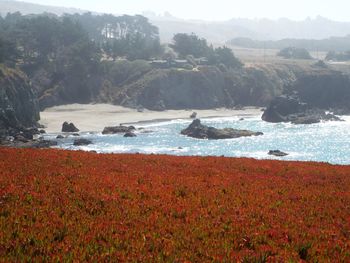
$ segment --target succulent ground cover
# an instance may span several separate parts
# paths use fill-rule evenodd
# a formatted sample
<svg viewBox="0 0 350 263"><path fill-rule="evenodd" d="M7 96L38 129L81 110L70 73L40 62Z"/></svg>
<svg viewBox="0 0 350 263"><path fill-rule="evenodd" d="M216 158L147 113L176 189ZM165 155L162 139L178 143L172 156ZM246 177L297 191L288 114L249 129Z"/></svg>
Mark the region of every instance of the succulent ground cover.
<svg viewBox="0 0 350 263"><path fill-rule="evenodd" d="M247 159L212 157L183 157L150 155L98 154L78 151L14 149L0 148L0 261L63 261L202 262L350 262L350 166L335 166L321 163L262 161Z"/></svg>

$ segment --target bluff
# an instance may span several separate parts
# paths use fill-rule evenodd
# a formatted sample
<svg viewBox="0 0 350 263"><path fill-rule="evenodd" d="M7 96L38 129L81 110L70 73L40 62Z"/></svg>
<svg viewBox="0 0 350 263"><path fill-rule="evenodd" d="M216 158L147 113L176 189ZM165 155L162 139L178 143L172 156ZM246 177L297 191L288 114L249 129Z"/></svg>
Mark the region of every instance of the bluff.
<svg viewBox="0 0 350 263"><path fill-rule="evenodd" d="M239 69L229 69L219 66L201 66L192 70L180 68L153 68L145 61L138 61L132 62L124 61L107 64L103 64L103 69L99 69L96 74L85 78L75 78L73 82L70 77L55 85L49 75L38 74L32 79L38 92L41 109L52 106L70 103L88 103L92 102L109 103L134 108L145 108L151 110L182 109L209 109L221 107L229 108L239 106L256 106L267 107L273 99L283 94L297 96L300 101L313 107L326 110L331 109L350 109L350 79L347 74L327 68L315 67L311 65L297 64L262 64L248 65Z"/></svg>
<svg viewBox="0 0 350 263"><path fill-rule="evenodd" d="M9 135L11 131L17 132L24 129L37 126L37 122L40 118L39 111L39 105L34 91L27 76L22 72L16 69L10 69L0 64L0 138Z"/></svg>
<svg viewBox="0 0 350 263"><path fill-rule="evenodd" d="M283 79L276 70L270 70L270 72L263 68L253 68L231 69L222 68L214 66L201 67L197 70L163 69L152 70L148 72L140 78L114 90L112 94L112 103L130 107L142 107L153 110L178 109L184 109L188 108L199 109L208 109L220 107L249 106L247 105L265 106L276 96L281 94L284 86L288 83L294 80L295 77L286 73Z"/></svg>

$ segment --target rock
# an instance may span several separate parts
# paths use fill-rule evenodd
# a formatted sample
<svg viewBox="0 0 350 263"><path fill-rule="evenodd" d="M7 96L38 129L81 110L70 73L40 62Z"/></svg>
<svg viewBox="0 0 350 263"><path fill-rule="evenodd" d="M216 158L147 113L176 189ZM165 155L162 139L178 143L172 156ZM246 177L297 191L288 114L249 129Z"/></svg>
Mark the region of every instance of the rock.
<svg viewBox="0 0 350 263"><path fill-rule="evenodd" d="M164 103L163 100L159 100L159 102L158 100L154 106L153 110L158 111L164 111L166 108Z"/></svg>
<svg viewBox="0 0 350 263"><path fill-rule="evenodd" d="M42 130L39 131L41 135L42 134L46 134L46 131L42 129Z"/></svg>
<svg viewBox="0 0 350 263"><path fill-rule="evenodd" d="M62 135L59 135L55 138L58 139L63 139L66 138Z"/></svg>
<svg viewBox="0 0 350 263"><path fill-rule="evenodd" d="M72 136L77 137L79 137L81 135L77 133L73 133Z"/></svg>
<svg viewBox="0 0 350 263"><path fill-rule="evenodd" d="M79 132L79 129L72 123L64 122L62 125L62 132Z"/></svg>
<svg viewBox="0 0 350 263"><path fill-rule="evenodd" d="M239 130L230 128L218 129L215 128L202 125L199 119L195 119L189 126L189 127L181 131L181 134L184 135L195 138L202 139L227 139L243 137L252 136L256 136L263 135L263 133L259 132L254 132L246 130Z"/></svg>
<svg viewBox="0 0 350 263"><path fill-rule="evenodd" d="M26 143L30 141L31 140L27 138L20 134L19 134L15 136L15 141Z"/></svg>
<svg viewBox="0 0 350 263"><path fill-rule="evenodd" d="M15 69L8 68L4 65L0 65L0 137L13 136L21 131L25 131L29 127L36 127L37 122L40 118L38 101L34 90L27 76L17 68ZM24 137L28 137L25 134Z"/></svg>
<svg viewBox="0 0 350 263"><path fill-rule="evenodd" d="M56 141L46 140L40 140L36 141L32 141L31 144L30 148L49 148L55 146L57 146L58 143Z"/></svg>
<svg viewBox="0 0 350 263"><path fill-rule="evenodd" d="M283 157L288 155L288 153L283 152L279 150L270 150L268 153L268 155L271 155L279 157Z"/></svg>
<svg viewBox="0 0 350 263"><path fill-rule="evenodd" d="M286 116L302 112L306 110L306 105L301 103L296 99L292 97L284 96L279 96L281 97L276 97L265 110L262 116L262 120L273 123L284 122L288 121L288 117Z"/></svg>
<svg viewBox="0 0 350 263"><path fill-rule="evenodd" d="M49 148L57 145L57 143L56 141L44 140L34 140L20 141L16 140L14 141L2 141L1 145L2 144L4 146L18 148Z"/></svg>
<svg viewBox="0 0 350 263"><path fill-rule="evenodd" d="M92 144L92 141L91 141L87 139L82 138L78 139L74 140L74 141L73 145L76 146L83 146Z"/></svg>
<svg viewBox="0 0 350 263"><path fill-rule="evenodd" d="M344 108L331 109L330 111L335 115L350 115L350 108L348 108L342 107Z"/></svg>
<svg viewBox="0 0 350 263"><path fill-rule="evenodd" d="M332 114L328 114L323 110L311 107L304 103L301 103L297 98L286 96L281 96L274 99L264 112L262 116L262 120L269 122L275 123L282 122L290 122L294 124L311 124L318 123L322 121L340 121L340 118Z"/></svg>
<svg viewBox="0 0 350 263"><path fill-rule="evenodd" d="M191 119L196 119L197 117L197 112L193 112L190 116Z"/></svg>
<svg viewBox="0 0 350 263"><path fill-rule="evenodd" d="M240 118L239 121L244 121L245 119L244 118Z"/></svg>
<svg viewBox="0 0 350 263"><path fill-rule="evenodd" d="M126 133L131 132L135 130L135 127L133 126L127 126L119 125L121 126L109 127L105 127L103 131L102 130L102 134L111 134Z"/></svg>
<svg viewBox="0 0 350 263"><path fill-rule="evenodd" d="M132 137L136 137L138 136L134 133L132 132L128 132L124 134L124 137L130 137L128 138Z"/></svg>

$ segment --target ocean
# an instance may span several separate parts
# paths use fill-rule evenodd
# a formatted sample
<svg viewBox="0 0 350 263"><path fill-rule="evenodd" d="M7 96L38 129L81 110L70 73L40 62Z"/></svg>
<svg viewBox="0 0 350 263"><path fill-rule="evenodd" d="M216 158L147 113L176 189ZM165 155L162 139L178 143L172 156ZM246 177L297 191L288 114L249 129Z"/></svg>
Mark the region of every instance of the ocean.
<svg viewBox="0 0 350 263"><path fill-rule="evenodd" d="M58 148L73 150L95 151L99 153L131 153L154 154L163 154L185 156L206 156L245 157L259 159L271 159L297 161L306 161L327 162L333 164L350 165L350 116L343 116L344 122L325 122L308 125L296 125L288 123L268 123L261 120L260 116L246 116L242 121L240 117L211 118L201 119L203 124L219 128L228 127L263 132L263 136L241 138L221 140L203 140L191 138L181 135L180 131L185 128L192 122L188 119L181 119L159 122L141 123L134 126L141 129L136 130L137 138L124 138L123 134L113 135L103 135L99 133L81 133L81 138L86 138L92 140L93 144L79 147L73 146L74 137L70 136L65 139L59 140ZM277 157L268 155L269 150L279 150L290 154L284 157ZM54 139L58 134L48 134L45 139Z"/></svg>

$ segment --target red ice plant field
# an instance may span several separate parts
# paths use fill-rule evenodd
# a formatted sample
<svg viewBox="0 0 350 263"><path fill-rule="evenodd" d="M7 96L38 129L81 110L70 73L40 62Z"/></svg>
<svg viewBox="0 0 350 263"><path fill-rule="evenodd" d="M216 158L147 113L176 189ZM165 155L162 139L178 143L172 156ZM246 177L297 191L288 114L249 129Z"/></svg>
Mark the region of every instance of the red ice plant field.
<svg viewBox="0 0 350 263"><path fill-rule="evenodd" d="M350 166L335 166L317 163L262 161L247 159L204 157L181 157L146 155L100 155L92 153L55 150L25 150L0 148L0 261L63 261L204 262L350 262Z"/></svg>

